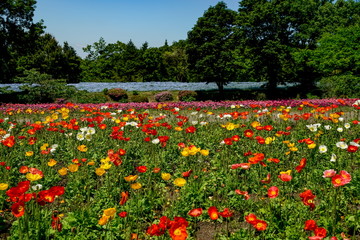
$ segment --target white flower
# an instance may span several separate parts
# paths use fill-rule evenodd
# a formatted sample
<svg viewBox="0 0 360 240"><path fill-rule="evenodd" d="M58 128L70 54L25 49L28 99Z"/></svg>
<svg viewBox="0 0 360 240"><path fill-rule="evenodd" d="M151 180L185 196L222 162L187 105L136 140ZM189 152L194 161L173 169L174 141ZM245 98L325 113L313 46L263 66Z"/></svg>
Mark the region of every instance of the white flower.
<svg viewBox="0 0 360 240"><path fill-rule="evenodd" d="M324 145L320 145L319 148L319 152L322 153L326 153L327 151L327 147Z"/></svg>
<svg viewBox="0 0 360 240"><path fill-rule="evenodd" d="M360 147L360 144L357 143L352 141L353 142L348 143L351 145L358 147Z"/></svg>
<svg viewBox="0 0 360 240"><path fill-rule="evenodd" d="M223 118L231 118L233 117L229 114L225 114L224 113Z"/></svg>
<svg viewBox="0 0 360 240"><path fill-rule="evenodd" d="M360 99L358 100L357 100L351 105L353 106L358 105L356 106L360 106Z"/></svg>
<svg viewBox="0 0 360 240"><path fill-rule="evenodd" d="M331 157L330 162L335 162L337 158L338 157L334 154L332 154Z"/></svg>
<svg viewBox="0 0 360 240"><path fill-rule="evenodd" d="M90 134L86 134L84 138L88 141L90 141L92 137L92 135Z"/></svg>
<svg viewBox="0 0 360 240"><path fill-rule="evenodd" d="M203 125L202 126L209 124L208 123L203 121L199 123L201 124L199 125Z"/></svg>
<svg viewBox="0 0 360 240"><path fill-rule="evenodd" d="M338 148L343 149L347 149L348 147L348 145L346 143L341 141L342 142L337 142L336 145Z"/></svg>
<svg viewBox="0 0 360 240"><path fill-rule="evenodd" d="M339 117L338 119L340 122L344 121L344 118L343 117Z"/></svg>
<svg viewBox="0 0 360 240"><path fill-rule="evenodd" d="M237 107L234 105L229 106L233 109Z"/></svg>
<svg viewBox="0 0 360 240"><path fill-rule="evenodd" d="M174 108L175 111L179 111L180 109L177 107Z"/></svg>
<svg viewBox="0 0 360 240"><path fill-rule="evenodd" d="M338 133L339 132L343 132L343 128L342 127L338 127L340 128L337 128Z"/></svg>
<svg viewBox="0 0 360 240"><path fill-rule="evenodd" d="M198 124L198 121L192 121L192 125L194 125Z"/></svg>
<svg viewBox="0 0 360 240"><path fill-rule="evenodd" d="M33 186L32 185L32 189L35 191L39 191L38 190L42 189L43 186L41 184L37 184Z"/></svg>
<svg viewBox="0 0 360 240"><path fill-rule="evenodd" d="M321 124L312 124L310 125L306 125L307 128L312 132L316 132L318 129L319 126L320 128Z"/></svg>
<svg viewBox="0 0 360 240"><path fill-rule="evenodd" d="M95 132L96 132L94 128L90 127L89 127L86 132L88 132L86 133L93 135L91 134L95 134Z"/></svg>
<svg viewBox="0 0 360 240"><path fill-rule="evenodd" d="M196 111L195 112L191 112L191 115L195 115L199 113Z"/></svg>
<svg viewBox="0 0 360 240"><path fill-rule="evenodd" d="M107 106L101 106L101 109L107 109L109 107Z"/></svg>
<svg viewBox="0 0 360 240"><path fill-rule="evenodd" d="M157 144L161 141L157 138L155 139L153 139L152 142L153 144Z"/></svg>
<svg viewBox="0 0 360 240"><path fill-rule="evenodd" d="M333 128L329 125L325 125L324 128L327 130L329 130Z"/></svg>
<svg viewBox="0 0 360 240"><path fill-rule="evenodd" d="M349 123L345 123L344 126L347 130L348 129L351 127Z"/></svg>
<svg viewBox="0 0 360 240"><path fill-rule="evenodd" d="M224 140L220 142L221 145L225 144L225 141Z"/></svg>
<svg viewBox="0 0 360 240"><path fill-rule="evenodd" d="M84 134L82 133L84 132L80 132L76 135L76 139L80 141L84 140L85 138Z"/></svg>

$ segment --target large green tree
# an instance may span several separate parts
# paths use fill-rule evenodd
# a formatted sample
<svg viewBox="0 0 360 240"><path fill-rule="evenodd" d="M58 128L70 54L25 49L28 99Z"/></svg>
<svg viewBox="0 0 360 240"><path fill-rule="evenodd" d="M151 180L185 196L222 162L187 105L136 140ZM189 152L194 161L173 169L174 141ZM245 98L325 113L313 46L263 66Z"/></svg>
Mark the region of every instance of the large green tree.
<svg viewBox="0 0 360 240"><path fill-rule="evenodd" d="M0 3L0 79L4 82L11 82L17 73L16 67L17 58L29 54L34 48L36 39L43 33L44 26L42 22L33 23L33 19L36 2L35 0L1 0Z"/></svg>
<svg viewBox="0 0 360 240"><path fill-rule="evenodd" d="M233 39L233 29L236 18L236 12L227 8L227 5L223 2L219 2L219 3L205 11L203 16L198 19L192 30L188 32L187 47L186 51L188 55L189 67L197 81L215 82L220 90L231 81L235 79L233 64L233 56L232 51L235 47Z"/></svg>
<svg viewBox="0 0 360 240"><path fill-rule="evenodd" d="M317 48L317 42L324 32L333 32L338 26L350 25L358 21L359 4L353 1L340 0L335 2L331 0L242 0L240 4L236 33L239 40L239 47L236 52L237 56L237 65L242 71L243 75L247 75L251 79L257 81L266 81L269 89L273 89L280 83L295 81L300 83L308 87L312 85L319 76L316 71L313 65L309 64L311 51Z"/></svg>

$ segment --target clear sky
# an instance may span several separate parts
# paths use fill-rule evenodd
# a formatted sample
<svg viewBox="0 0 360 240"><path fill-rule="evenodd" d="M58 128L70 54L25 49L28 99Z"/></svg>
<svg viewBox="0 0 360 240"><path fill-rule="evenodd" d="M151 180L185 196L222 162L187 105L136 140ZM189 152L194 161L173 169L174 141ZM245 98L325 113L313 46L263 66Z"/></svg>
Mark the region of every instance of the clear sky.
<svg viewBox="0 0 360 240"><path fill-rule="evenodd" d="M66 41L73 47L81 57L85 56L81 49L98 41L102 36L107 43L115 43L117 40L127 44L131 39L137 47L141 47L144 42L148 42L149 47L158 47L163 46L166 39L170 45L174 41L182 40L187 38L187 32L193 28L198 18L201 17L208 8L217 4L219 0L38 0L36 6L34 21L36 22L43 18L46 27L45 32L52 34L58 41L61 45ZM223 0L231 10L237 10L239 5L239 0Z"/></svg>

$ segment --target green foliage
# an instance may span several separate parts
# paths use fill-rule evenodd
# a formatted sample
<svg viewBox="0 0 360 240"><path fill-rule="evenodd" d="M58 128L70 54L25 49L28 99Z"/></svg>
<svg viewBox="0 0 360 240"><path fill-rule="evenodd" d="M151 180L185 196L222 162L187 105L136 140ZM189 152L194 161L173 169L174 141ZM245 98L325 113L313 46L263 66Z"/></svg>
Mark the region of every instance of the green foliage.
<svg viewBox="0 0 360 240"><path fill-rule="evenodd" d="M167 91L162 91L164 92L157 93L154 97L157 102L173 101L171 100L173 100L173 96L171 92Z"/></svg>
<svg viewBox="0 0 360 240"><path fill-rule="evenodd" d="M179 101L186 101L184 102L196 101L197 93L194 91L190 91L187 90L183 91L179 91L178 96Z"/></svg>
<svg viewBox="0 0 360 240"><path fill-rule="evenodd" d="M360 51L359 47L360 43L360 25L359 24L352 26L343 28L339 28L333 33L325 33L319 41L319 45L312 53L311 59L311 63L317 70L323 74L328 75L342 74L347 73L351 73L356 75L360 75Z"/></svg>
<svg viewBox="0 0 360 240"><path fill-rule="evenodd" d="M11 82L18 73L16 69L17 67L16 63L18 58L26 55L34 49L36 39L43 33L44 26L42 21L35 23L33 21L33 16L34 16L36 0L19 0L15 1L11 0L2 0L0 6L0 82Z"/></svg>
<svg viewBox="0 0 360 240"><path fill-rule="evenodd" d="M234 48L236 46L233 41L233 29L236 17L236 12L227 8L226 4L223 2L219 2L216 6L212 6L204 13L203 17L200 17L192 30L188 32L187 47L187 52L189 57L190 69L197 79L197 81L215 82L217 85L220 91L222 91L224 85L235 79L234 74L235 72L233 66L233 55L231 52Z"/></svg>
<svg viewBox="0 0 360 240"><path fill-rule="evenodd" d="M103 92L95 92L81 91L77 91L76 94L69 99L68 100L69 102L80 103L104 103L108 102L108 98L106 96Z"/></svg>
<svg viewBox="0 0 360 240"><path fill-rule="evenodd" d="M323 97L354 98L359 98L360 96L360 77L353 75L348 74L346 75L339 75L328 77L324 77L319 81L319 85L320 91L321 89L323 93Z"/></svg>
<svg viewBox="0 0 360 240"><path fill-rule="evenodd" d="M127 102L128 98L128 94L127 94L126 90L119 88L112 88L114 89L110 89L107 91L107 95L113 100L116 101Z"/></svg>
<svg viewBox="0 0 360 240"><path fill-rule="evenodd" d="M58 79L54 79L49 75L40 73L35 70L29 70L24 73L25 77L20 77L16 80L25 84L19 88L23 91L19 96L19 101L27 103L50 103L54 102L57 98L69 98L75 94L77 90L74 86L67 86L65 80Z"/></svg>
<svg viewBox="0 0 360 240"><path fill-rule="evenodd" d="M147 102L149 101L147 96L145 95L139 94L141 95L133 95L130 99L131 102Z"/></svg>

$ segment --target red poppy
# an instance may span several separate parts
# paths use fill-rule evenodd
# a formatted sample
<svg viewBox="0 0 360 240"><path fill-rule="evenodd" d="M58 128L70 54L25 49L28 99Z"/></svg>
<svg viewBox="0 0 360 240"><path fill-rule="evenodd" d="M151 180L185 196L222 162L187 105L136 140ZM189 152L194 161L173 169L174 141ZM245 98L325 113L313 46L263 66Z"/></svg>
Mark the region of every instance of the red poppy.
<svg viewBox="0 0 360 240"><path fill-rule="evenodd" d="M208 213L210 217L210 219L214 220L218 219L219 215L218 209L214 206L213 206L208 209Z"/></svg>
<svg viewBox="0 0 360 240"><path fill-rule="evenodd" d="M258 220L256 215L251 213L246 216L245 217L246 222L248 222L250 224L255 224Z"/></svg>
<svg viewBox="0 0 360 240"><path fill-rule="evenodd" d="M187 171L182 173L182 176L185 177L189 177L193 171L193 169L192 171L191 169Z"/></svg>
<svg viewBox="0 0 360 240"><path fill-rule="evenodd" d="M145 173L147 171L147 167L145 166L140 166L136 167L136 170L141 173Z"/></svg>
<svg viewBox="0 0 360 240"><path fill-rule="evenodd" d="M272 174L268 173L265 179L259 181L262 183L267 184L271 182L271 175Z"/></svg>
<svg viewBox="0 0 360 240"><path fill-rule="evenodd" d="M353 145L349 145L347 149L347 151L353 153L357 151L358 150L358 146Z"/></svg>
<svg viewBox="0 0 360 240"><path fill-rule="evenodd" d="M186 134L187 133L194 133L197 129L193 126L191 126L185 129Z"/></svg>
<svg viewBox="0 0 360 240"><path fill-rule="evenodd" d="M234 169L241 168L245 170L246 170L250 168L250 163L240 163L236 164L232 164L231 166L231 169Z"/></svg>
<svg viewBox="0 0 360 240"><path fill-rule="evenodd" d="M273 186L269 188L268 191L268 197L271 198L276 198L278 196L279 192L279 191L278 187L274 186Z"/></svg>
<svg viewBox="0 0 360 240"><path fill-rule="evenodd" d="M236 188L235 193L239 195L243 195L245 200L251 199L250 198L250 196L247 191L242 191L238 189L237 190Z"/></svg>
<svg viewBox="0 0 360 240"><path fill-rule="evenodd" d="M219 212L219 215L225 218L233 216L233 212L230 211L229 208L225 208L222 212Z"/></svg>
<svg viewBox="0 0 360 240"><path fill-rule="evenodd" d="M121 218L125 218L127 216L127 212L125 211L123 211L118 214Z"/></svg>
<svg viewBox="0 0 360 240"><path fill-rule="evenodd" d="M342 186L349 183L351 180L351 175L347 172L343 170L342 171L341 169L340 174L338 174L332 177L332 180L331 178L334 187L337 187Z"/></svg>
<svg viewBox="0 0 360 240"><path fill-rule="evenodd" d="M256 164L262 161L265 157L266 156L262 153L256 153L252 154L255 156L249 158L248 161L251 164Z"/></svg>
<svg viewBox="0 0 360 240"><path fill-rule="evenodd" d="M231 137L232 141L236 141L236 142L240 140L240 136L239 135L235 135Z"/></svg>
<svg viewBox="0 0 360 240"><path fill-rule="evenodd" d="M203 210L201 209L203 208L197 208L190 210L188 213L188 215L193 217L197 217L201 215Z"/></svg>
<svg viewBox="0 0 360 240"><path fill-rule="evenodd" d="M125 191L127 192L121 192L121 196L120 205L124 205L128 200L129 196L129 192Z"/></svg>
<svg viewBox="0 0 360 240"><path fill-rule="evenodd" d="M61 232L62 228L62 222L61 224L60 219L57 214L53 214L51 218L52 218L51 226L53 229L58 231Z"/></svg>
<svg viewBox="0 0 360 240"><path fill-rule="evenodd" d="M316 197L312 192L311 190L307 190L303 192L299 195L302 199L303 204L310 207L310 210L313 210L315 208L314 199Z"/></svg>
<svg viewBox="0 0 360 240"><path fill-rule="evenodd" d="M319 237L325 238L327 234L327 230L325 228L321 228L317 227L314 231L314 234Z"/></svg>
<svg viewBox="0 0 360 240"><path fill-rule="evenodd" d="M161 228L158 224L151 224L153 225L149 226L146 232L151 236L160 236L164 234L166 229Z"/></svg>
<svg viewBox="0 0 360 240"><path fill-rule="evenodd" d="M19 172L24 174L29 172L29 168L26 166L22 166L19 168Z"/></svg>
<svg viewBox="0 0 360 240"><path fill-rule="evenodd" d="M18 218L19 217L23 216L25 212L25 203L23 201L19 201L19 202L14 203L11 207L12 214L16 217Z"/></svg>
<svg viewBox="0 0 360 240"><path fill-rule="evenodd" d="M267 226L267 222L263 220L257 220L253 225L255 229L259 231L263 231L266 230Z"/></svg>
<svg viewBox="0 0 360 240"><path fill-rule="evenodd" d="M1 141L3 145L11 148L12 147L15 145L15 138L14 136L10 136L5 139Z"/></svg>
<svg viewBox="0 0 360 240"><path fill-rule="evenodd" d="M244 131L245 138L246 137L251 138L254 134L254 132L250 129L248 129Z"/></svg>
<svg viewBox="0 0 360 240"><path fill-rule="evenodd" d="M295 167L295 169L299 174L302 170L306 165L307 158L306 160L306 158L303 158L300 160L300 164L299 165Z"/></svg>
<svg viewBox="0 0 360 240"><path fill-rule="evenodd" d="M172 240L185 240L188 236L187 230L185 225L177 224L175 224L170 228L169 233Z"/></svg>
<svg viewBox="0 0 360 240"><path fill-rule="evenodd" d="M292 177L291 175L287 174L281 174L277 177L279 178L283 181L286 182L291 181Z"/></svg>
<svg viewBox="0 0 360 240"><path fill-rule="evenodd" d="M317 224L314 220L310 219L311 220L307 220L305 223L304 230L314 231L317 227Z"/></svg>

